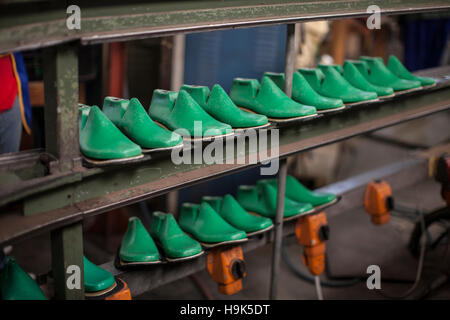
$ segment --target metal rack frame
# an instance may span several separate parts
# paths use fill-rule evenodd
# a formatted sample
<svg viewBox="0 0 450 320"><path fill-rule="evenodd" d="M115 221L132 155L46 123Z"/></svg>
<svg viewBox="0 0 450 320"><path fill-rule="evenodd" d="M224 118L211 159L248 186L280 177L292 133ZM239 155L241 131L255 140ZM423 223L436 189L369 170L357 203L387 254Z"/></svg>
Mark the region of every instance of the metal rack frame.
<svg viewBox="0 0 450 320"><path fill-rule="evenodd" d="M10 0L10 6L1 4L0 41L0 52L44 47L45 120L46 150L38 150L0 157L0 172L21 172L27 179L0 191L0 246L45 232L51 232L52 248L52 266L55 278L55 296L59 299L84 299L84 288L70 290L66 288L66 267L75 264L83 267L83 247L82 220L88 216L156 196L192 184L249 168L261 164L205 165L190 165L181 168L169 169L167 159L154 159L131 166L126 170L90 168L83 168L78 145L78 46L111 41L124 41L172 34L287 23L285 82L286 93L290 95L295 56L295 28L293 23L311 20L367 16L366 8L372 4L380 5L382 14L401 14L450 10L448 1L314 1L254 1L194 1L190 2L172 1L162 4L132 1L124 5L110 0L108 5L79 1L86 6L83 10L82 30L67 30L65 26L66 12L52 0L20 3ZM450 108L450 91L448 81L443 80L439 87L427 92L352 110L306 123L300 127L282 128L280 135L280 162L277 213L275 225L270 297L275 299L279 259L279 250L283 233L282 213L286 172L286 158L296 153ZM437 73L448 74L449 69L431 70L433 76ZM45 8L38 15L32 11L41 5ZM17 208L17 204L23 205L25 215ZM124 185L131 181L136 182L131 188ZM97 192L101 184L108 186ZM46 7L45 2L56 5Z"/></svg>
<svg viewBox="0 0 450 320"><path fill-rule="evenodd" d="M428 167L427 159L419 158L415 158L405 161L399 162L338 182L331 184L320 189L317 191L324 192L338 193L342 195L342 199L335 205L326 209L327 217L335 216L343 212L348 212L360 207L360 200L363 196L368 182L379 179L387 181L392 188L393 192L399 191L425 181L428 177L427 171ZM166 265L158 265L129 271L116 269L112 261L106 263L100 266L124 280L133 290L134 294L139 295L163 285L190 275L204 269L206 261L206 255L200 258L182 263ZM274 232L263 234L250 240L242 245L244 253L250 252L267 244L274 243ZM285 222L282 231L283 238L295 235L295 220ZM276 288L272 286L270 294L276 298ZM270 279L270 283L276 283L277 280Z"/></svg>

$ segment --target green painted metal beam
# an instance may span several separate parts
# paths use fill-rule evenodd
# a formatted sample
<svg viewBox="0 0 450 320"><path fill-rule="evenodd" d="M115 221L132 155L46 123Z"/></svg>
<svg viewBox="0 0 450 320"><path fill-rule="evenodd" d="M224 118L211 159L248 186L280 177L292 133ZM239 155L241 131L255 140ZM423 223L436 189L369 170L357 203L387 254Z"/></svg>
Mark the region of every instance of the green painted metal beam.
<svg viewBox="0 0 450 320"><path fill-rule="evenodd" d="M55 298L59 300L84 300L84 277L83 254L83 232L82 223L75 223L52 231L51 236L52 262L52 269L54 281Z"/></svg>
<svg viewBox="0 0 450 320"><path fill-rule="evenodd" d="M78 164L73 161L79 157L78 128L78 106L79 98L78 75L78 45L74 42L46 48L44 51L44 63L45 121L45 125L46 151L54 156L58 159L58 164L57 171L65 171L73 169Z"/></svg>
<svg viewBox="0 0 450 320"><path fill-rule="evenodd" d="M72 172L81 167L81 161L79 149L78 134L78 103L79 99L78 74L78 44L73 42L44 49L44 64L45 120L46 152L58 160L50 162L50 174L60 174L68 171ZM43 211L51 204L53 209L71 204L73 197L73 187L62 188L52 194L48 200L42 201L43 198L36 199L32 197L24 201L23 206L23 211L24 215L28 215L38 213ZM77 175L69 177L61 177L61 179L76 179Z"/></svg>
<svg viewBox="0 0 450 320"><path fill-rule="evenodd" d="M66 25L67 16L65 2L47 1L0 5L0 53L17 50L49 46L59 43L76 40L88 43L133 39L164 35L182 32L190 32L262 25L299 22L314 19L323 19L368 16L367 7L371 5L378 5L384 14L427 12L449 10L450 4L447 0L411 0L405 1L383 0L344 1L338 0L316 1L257 0L201 1L185 1L178 0L161 2L141 1L122 2L111 1L106 5L98 1L75 1L70 4L79 4L81 11L81 30L69 30Z"/></svg>

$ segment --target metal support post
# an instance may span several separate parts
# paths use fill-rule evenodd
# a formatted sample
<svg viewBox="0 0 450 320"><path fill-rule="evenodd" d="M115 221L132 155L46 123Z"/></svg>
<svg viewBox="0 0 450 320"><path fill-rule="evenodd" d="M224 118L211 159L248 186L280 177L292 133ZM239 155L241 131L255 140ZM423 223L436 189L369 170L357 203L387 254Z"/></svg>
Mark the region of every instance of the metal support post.
<svg viewBox="0 0 450 320"><path fill-rule="evenodd" d="M281 248L283 231L284 202L287 171L287 159L282 159L280 162L280 167L278 175L278 183L277 206L275 221L273 250L270 289L270 299L277 299L277 286L279 270ZM296 47L295 38L296 40L295 24L288 24L287 27L286 52L285 73L285 92L290 98L292 91L292 81L295 64Z"/></svg>
<svg viewBox="0 0 450 320"><path fill-rule="evenodd" d="M78 73L78 43L69 43L51 47L44 49L44 82L45 104L45 137L46 151L57 157L59 161L57 168L50 168L62 171L70 170L78 164L73 160L79 158L78 125L78 108L79 96Z"/></svg>
<svg viewBox="0 0 450 320"><path fill-rule="evenodd" d="M286 48L285 59L285 88L284 92L285 92L287 96L291 97L292 91L292 83L293 75L295 68L295 63L297 50L296 41L296 29L295 24L288 24L287 27Z"/></svg>
<svg viewBox="0 0 450 320"><path fill-rule="evenodd" d="M185 34L178 34L173 37L172 57L171 62L172 67L171 70L171 82L170 89L173 91L179 91L184 81L185 54ZM178 209L179 191L177 190L168 193L166 199L166 207L167 211L178 217Z"/></svg>
<svg viewBox="0 0 450 320"><path fill-rule="evenodd" d="M49 169L50 173L69 171L81 166L81 160L79 148L78 117L79 88L78 79L78 43L68 43L44 49L43 53L45 108L44 107L45 127L45 141L46 151L56 157L58 161L53 161L49 163ZM40 201L39 197L31 197L24 200L23 211L24 215L31 215L66 205L70 205L73 201L74 197L74 190L70 188L60 188L51 201Z"/></svg>
<svg viewBox="0 0 450 320"><path fill-rule="evenodd" d="M52 265L52 269L54 280L54 288L56 300L84 300L84 275L83 252L83 232L82 223L77 223L56 230L51 233Z"/></svg>
<svg viewBox="0 0 450 320"><path fill-rule="evenodd" d="M283 158L280 162L280 167L278 177L277 211L275 219L274 234L274 238L272 254L272 266L271 270L270 293L270 299L272 300L277 299L277 289L279 269L281 250L282 239L283 233L283 225L284 203L285 189L287 170L287 160Z"/></svg>
<svg viewBox="0 0 450 320"><path fill-rule="evenodd" d="M78 43L68 43L44 49L44 81L45 103L45 127L46 151L57 157L58 161L57 166L51 166L50 171L68 171L81 164L80 161L78 123L79 86L78 81ZM82 230L82 223L77 223L56 230L51 233L52 261L52 268L54 280L55 295L56 299L84 299L83 235ZM68 285L69 276L75 285Z"/></svg>

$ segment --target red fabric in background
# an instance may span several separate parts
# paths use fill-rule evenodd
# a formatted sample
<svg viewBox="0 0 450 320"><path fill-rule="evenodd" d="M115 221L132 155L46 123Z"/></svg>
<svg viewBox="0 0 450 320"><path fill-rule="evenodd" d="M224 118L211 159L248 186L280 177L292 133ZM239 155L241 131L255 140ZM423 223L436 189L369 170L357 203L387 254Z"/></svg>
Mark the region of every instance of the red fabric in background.
<svg viewBox="0 0 450 320"><path fill-rule="evenodd" d="M9 109L12 107L18 92L17 83L14 74L12 62L10 54L5 56L0 57L0 113Z"/></svg>

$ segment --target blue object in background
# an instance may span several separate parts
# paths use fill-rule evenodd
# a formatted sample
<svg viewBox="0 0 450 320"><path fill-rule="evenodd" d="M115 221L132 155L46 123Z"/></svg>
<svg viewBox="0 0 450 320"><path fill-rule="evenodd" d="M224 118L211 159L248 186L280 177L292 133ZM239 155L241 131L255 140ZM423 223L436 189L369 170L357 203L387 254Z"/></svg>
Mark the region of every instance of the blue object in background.
<svg viewBox="0 0 450 320"><path fill-rule="evenodd" d="M21 92L17 93L21 95L23 104L23 110L25 119L22 119L25 130L28 134L31 134L32 118L32 112L30 99L29 92L28 81L28 77L25 65L22 54L19 52L13 52L16 68L21 85Z"/></svg>
<svg viewBox="0 0 450 320"><path fill-rule="evenodd" d="M233 79L237 77L260 79L265 71L278 72L284 72L285 58L286 25L277 26L230 30L191 34L186 36L185 55L185 69L184 84L203 85L210 87L218 83L229 93ZM244 184L255 184L258 179L270 177L260 177L260 167L243 171L207 182L180 190L179 195L179 205L184 202L190 202L199 203L203 195L219 196L229 193L235 196L238 186Z"/></svg>
<svg viewBox="0 0 450 320"><path fill-rule="evenodd" d="M218 82L228 93L234 78L239 77L261 79L263 73L267 71L276 72L284 72L286 31L286 25L278 26L251 28L191 34L186 36L185 55L185 73L184 80L185 84L212 86Z"/></svg>
<svg viewBox="0 0 450 320"><path fill-rule="evenodd" d="M445 46L446 46L450 32L450 19L419 19L421 20L406 21L404 25L404 34L405 66L408 70L413 71L421 69L430 68L439 66Z"/></svg>

